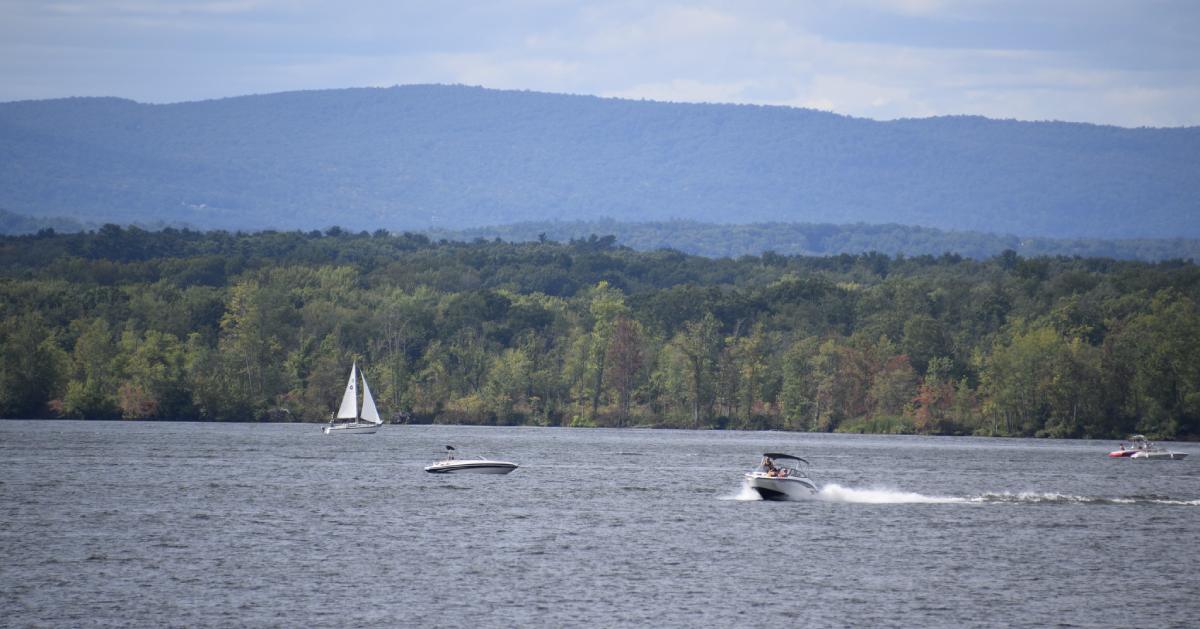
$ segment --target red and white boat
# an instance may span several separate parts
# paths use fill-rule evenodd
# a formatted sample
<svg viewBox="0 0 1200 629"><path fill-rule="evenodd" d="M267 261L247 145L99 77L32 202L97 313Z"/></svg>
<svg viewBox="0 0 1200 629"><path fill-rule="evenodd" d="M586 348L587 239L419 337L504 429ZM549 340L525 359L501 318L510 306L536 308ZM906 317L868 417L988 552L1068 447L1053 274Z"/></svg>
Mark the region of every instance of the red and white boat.
<svg viewBox="0 0 1200 629"><path fill-rule="evenodd" d="M1121 458L1129 458L1135 460L1180 460L1186 457L1187 453L1169 451L1155 445L1141 435L1134 435L1129 439L1132 443L1128 445L1122 443L1118 449L1109 453L1108 457Z"/></svg>
<svg viewBox="0 0 1200 629"><path fill-rule="evenodd" d="M1153 445L1142 435L1132 435L1130 438L1130 444L1121 443L1118 449L1108 453L1108 457L1120 458L1131 457L1135 454L1142 451L1149 451Z"/></svg>

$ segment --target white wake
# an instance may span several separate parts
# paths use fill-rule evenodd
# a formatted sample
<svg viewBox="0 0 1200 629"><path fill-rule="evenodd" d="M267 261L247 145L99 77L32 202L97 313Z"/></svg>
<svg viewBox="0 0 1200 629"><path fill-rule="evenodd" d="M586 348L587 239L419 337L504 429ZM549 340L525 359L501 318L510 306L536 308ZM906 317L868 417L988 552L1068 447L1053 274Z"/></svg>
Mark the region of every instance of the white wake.
<svg viewBox="0 0 1200 629"><path fill-rule="evenodd" d="M815 495L814 499L827 502L869 504L931 504L960 503L967 502L966 498L943 496L931 496L918 493L879 488L862 489L843 487L837 484L827 484Z"/></svg>
<svg viewBox="0 0 1200 629"><path fill-rule="evenodd" d="M739 491L735 493L721 496L720 500L749 501L760 501L761 499L760 495L747 484L749 483L743 482L740 487Z"/></svg>
<svg viewBox="0 0 1200 629"><path fill-rule="evenodd" d="M1008 491L990 492L969 496L948 496L930 495L887 488L853 488L831 483L823 486L818 493L811 496L808 500L830 503L859 504L1006 504L1039 505L1069 504L1082 505L1127 505L1150 504L1182 506L1200 506L1200 499L1183 499L1154 495L1116 497L1084 496L1051 492L1012 492ZM738 492L721 496L721 500L750 501L759 501L762 497L746 483L742 483Z"/></svg>

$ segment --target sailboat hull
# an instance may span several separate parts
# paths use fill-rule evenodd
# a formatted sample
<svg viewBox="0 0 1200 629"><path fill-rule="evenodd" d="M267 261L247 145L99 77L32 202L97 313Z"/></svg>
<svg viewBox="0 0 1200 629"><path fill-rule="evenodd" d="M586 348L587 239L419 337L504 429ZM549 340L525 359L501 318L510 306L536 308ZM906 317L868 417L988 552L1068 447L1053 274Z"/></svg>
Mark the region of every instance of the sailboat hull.
<svg viewBox="0 0 1200 629"><path fill-rule="evenodd" d="M378 428L378 424L350 423L336 424L326 425L323 429L323 434L374 434Z"/></svg>

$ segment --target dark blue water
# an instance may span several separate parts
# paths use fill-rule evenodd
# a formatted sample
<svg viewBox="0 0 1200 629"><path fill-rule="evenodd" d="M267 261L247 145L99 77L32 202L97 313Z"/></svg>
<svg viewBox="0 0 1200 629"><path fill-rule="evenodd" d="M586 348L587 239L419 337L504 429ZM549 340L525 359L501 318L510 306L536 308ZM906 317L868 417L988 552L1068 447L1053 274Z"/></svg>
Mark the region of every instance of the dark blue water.
<svg viewBox="0 0 1200 629"><path fill-rule="evenodd" d="M323 436L316 425L0 421L0 626L556 627L959 626L1200 626L1200 446L1176 445L1192 459L1159 463L1109 459L1110 442L631 430L386 426L375 436ZM747 501L740 479L764 451L785 451L809 458L824 489L814 501L787 503ZM448 443L522 464L509 476L435 476L421 471Z"/></svg>

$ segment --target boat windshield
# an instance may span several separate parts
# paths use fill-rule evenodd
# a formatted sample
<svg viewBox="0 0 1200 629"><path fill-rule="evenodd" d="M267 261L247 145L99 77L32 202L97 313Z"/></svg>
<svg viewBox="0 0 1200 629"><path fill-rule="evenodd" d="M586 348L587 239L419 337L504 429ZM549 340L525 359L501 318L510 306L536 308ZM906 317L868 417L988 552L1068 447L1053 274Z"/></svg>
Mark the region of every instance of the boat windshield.
<svg viewBox="0 0 1200 629"><path fill-rule="evenodd" d="M774 470L777 475L787 477L800 477L807 478L809 465L807 461L791 457L777 459L768 456L764 456L760 463L753 472L770 474Z"/></svg>
<svg viewBox="0 0 1200 629"><path fill-rule="evenodd" d="M1132 435L1130 438L1132 449L1148 449L1153 445L1144 435Z"/></svg>

